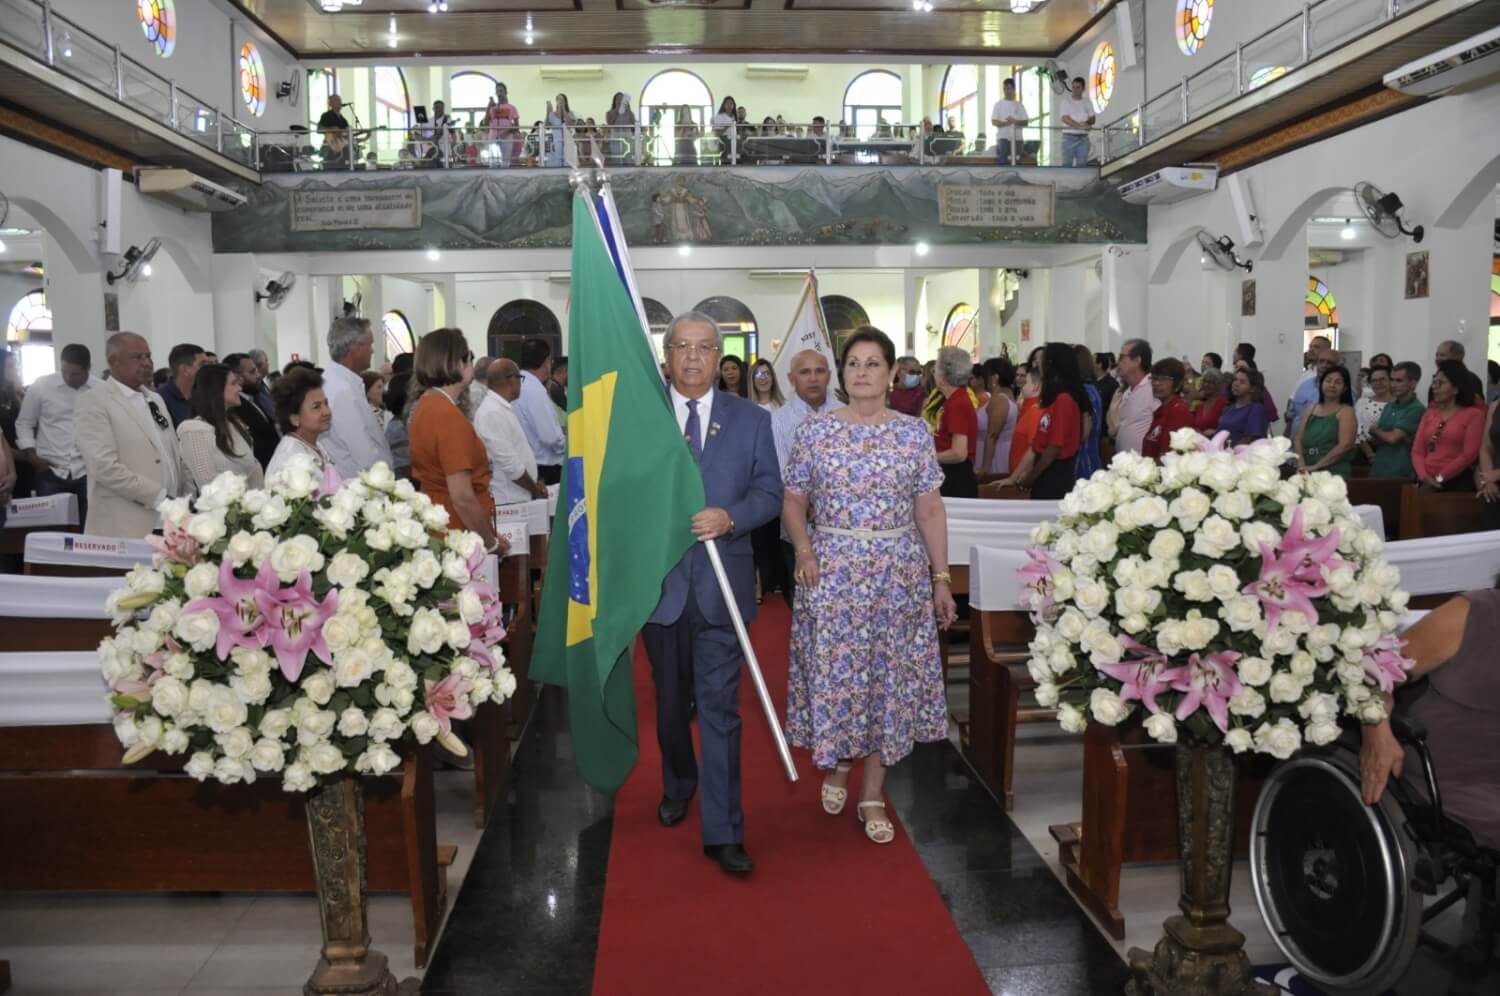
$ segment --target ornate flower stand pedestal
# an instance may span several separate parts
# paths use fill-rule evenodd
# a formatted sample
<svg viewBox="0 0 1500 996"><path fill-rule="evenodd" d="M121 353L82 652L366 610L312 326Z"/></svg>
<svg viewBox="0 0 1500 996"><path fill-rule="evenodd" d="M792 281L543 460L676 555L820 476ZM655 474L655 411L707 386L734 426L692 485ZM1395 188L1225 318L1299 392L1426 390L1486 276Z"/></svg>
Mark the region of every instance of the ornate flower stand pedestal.
<svg viewBox="0 0 1500 996"><path fill-rule="evenodd" d="M1151 952L1136 948L1128 953L1132 980L1126 991L1133 996L1276 996L1276 987L1254 980L1248 956L1243 952L1244 936L1228 923L1232 863L1234 762L1226 748L1178 745L1176 756L1177 798L1182 890L1179 906L1183 914L1170 917L1164 924L1165 935Z"/></svg>
<svg viewBox="0 0 1500 996"><path fill-rule="evenodd" d="M420 991L419 980L411 979L399 984L389 970L386 955L370 948L367 913L366 880L366 845L362 785L358 776L335 776L307 794L306 807L323 935L322 957L303 989L305 996L393 996Z"/></svg>

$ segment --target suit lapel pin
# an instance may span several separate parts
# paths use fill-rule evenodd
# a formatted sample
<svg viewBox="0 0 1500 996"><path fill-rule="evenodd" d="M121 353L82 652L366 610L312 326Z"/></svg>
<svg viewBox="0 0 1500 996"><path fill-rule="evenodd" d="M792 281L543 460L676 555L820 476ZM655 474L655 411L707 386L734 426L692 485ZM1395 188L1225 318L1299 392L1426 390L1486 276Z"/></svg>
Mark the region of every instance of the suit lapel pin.
<svg viewBox="0 0 1500 996"><path fill-rule="evenodd" d="M711 422L708 437L712 438L717 435L721 427L720 423L716 422Z"/></svg>

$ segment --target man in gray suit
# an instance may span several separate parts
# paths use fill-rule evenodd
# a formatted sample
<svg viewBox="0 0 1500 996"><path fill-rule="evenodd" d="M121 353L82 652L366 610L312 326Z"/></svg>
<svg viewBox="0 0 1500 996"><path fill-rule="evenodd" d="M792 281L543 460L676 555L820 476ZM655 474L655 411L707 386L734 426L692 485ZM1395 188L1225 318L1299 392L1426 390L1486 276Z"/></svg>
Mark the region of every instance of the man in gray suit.
<svg viewBox="0 0 1500 996"><path fill-rule="evenodd" d="M671 381L670 398L686 443L699 463L708 507L694 516L691 526L698 540L663 582L661 599L642 632L657 692L657 733L662 755L664 794L658 813L661 824L672 826L685 819L692 796L699 792L704 853L728 872L747 875L754 867L745 847L741 804L739 682L742 655L725 602L702 541L716 540L741 615L748 624L756 613L751 532L780 514L782 487L769 414L746 400L713 389L723 346L716 323L706 315L689 311L673 320L663 342ZM695 698L702 750L701 765L694 752L690 723Z"/></svg>
<svg viewBox="0 0 1500 996"><path fill-rule="evenodd" d="M84 531L90 534L138 539L153 531L160 521L156 508L161 499L177 496L181 488L177 439L163 398L149 389L153 370L150 348L145 339L131 332L112 334L106 342L106 361L111 374L110 380L77 398L74 417L75 441L88 473L88 516Z"/></svg>

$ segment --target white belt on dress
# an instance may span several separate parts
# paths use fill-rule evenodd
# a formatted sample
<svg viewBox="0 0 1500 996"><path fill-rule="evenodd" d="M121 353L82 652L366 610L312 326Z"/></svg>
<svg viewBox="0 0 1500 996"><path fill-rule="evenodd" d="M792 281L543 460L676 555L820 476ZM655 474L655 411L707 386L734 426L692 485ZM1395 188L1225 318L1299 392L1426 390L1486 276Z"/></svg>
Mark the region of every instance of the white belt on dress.
<svg viewBox="0 0 1500 996"><path fill-rule="evenodd" d="M848 536L866 540L877 539L891 539L903 536L913 529L913 523L893 529L878 530L865 528L842 528L820 525L813 526L814 532L843 536Z"/></svg>

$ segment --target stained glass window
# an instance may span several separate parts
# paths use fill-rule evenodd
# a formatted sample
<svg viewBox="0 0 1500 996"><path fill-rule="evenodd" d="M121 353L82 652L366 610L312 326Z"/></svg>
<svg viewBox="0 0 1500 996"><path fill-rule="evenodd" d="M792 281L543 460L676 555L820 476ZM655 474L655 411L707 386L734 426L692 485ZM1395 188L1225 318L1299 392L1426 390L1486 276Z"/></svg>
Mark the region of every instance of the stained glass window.
<svg viewBox="0 0 1500 996"><path fill-rule="evenodd" d="M1096 49L1091 62L1089 82L1089 95L1092 107L1096 113L1103 112L1111 99L1115 85L1117 67L1113 46L1107 42L1101 42Z"/></svg>
<svg viewBox="0 0 1500 996"><path fill-rule="evenodd" d="M1289 71L1287 66L1265 66L1252 72L1248 81L1248 89L1255 89L1284 75Z"/></svg>
<svg viewBox="0 0 1500 996"><path fill-rule="evenodd" d="M265 113L267 102L267 80L265 68L259 51L252 42L246 42L241 48L239 56L239 76L240 92L243 102L253 115L260 116Z"/></svg>
<svg viewBox="0 0 1500 996"><path fill-rule="evenodd" d="M137 12L139 21L146 39L160 57L169 57L174 50L176 37L175 12L172 0L137 0Z"/></svg>
<svg viewBox="0 0 1500 996"><path fill-rule="evenodd" d="M1326 284L1315 276L1309 276L1306 298L1306 315L1310 318L1319 319L1319 325L1324 319L1331 328L1338 326L1338 311L1335 298Z"/></svg>
<svg viewBox="0 0 1500 996"><path fill-rule="evenodd" d="M961 303L954 306L950 311L945 322L943 340L944 346L956 346L964 349L973 354L977 354L978 347L975 322L977 316L973 305Z"/></svg>
<svg viewBox="0 0 1500 996"><path fill-rule="evenodd" d="M383 325L386 342L386 354L392 356L412 352L413 346L413 333L409 322L400 310L392 310L383 315Z"/></svg>
<svg viewBox="0 0 1500 996"><path fill-rule="evenodd" d="M984 130L980 117L977 68L972 65L953 65L945 72L940 91L940 106L943 126L952 134L955 129L961 137L972 138ZM950 122L957 127L949 129Z"/></svg>
<svg viewBox="0 0 1500 996"><path fill-rule="evenodd" d="M33 332L46 332L50 335L52 328L52 313L46 303L45 292L39 289L32 291L21 297L11 310L9 317L6 337L8 342L27 342Z"/></svg>
<svg viewBox="0 0 1500 996"><path fill-rule="evenodd" d="M1177 40L1180 50L1187 55L1195 55L1202 47L1210 29L1214 4L1213 0L1178 0L1176 30Z"/></svg>

